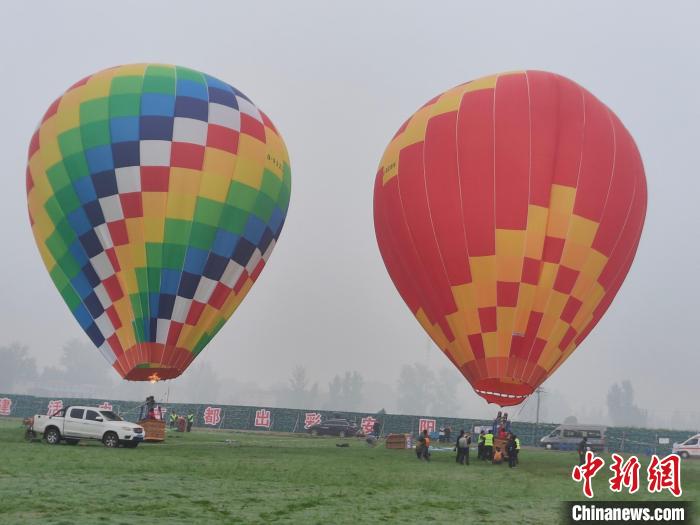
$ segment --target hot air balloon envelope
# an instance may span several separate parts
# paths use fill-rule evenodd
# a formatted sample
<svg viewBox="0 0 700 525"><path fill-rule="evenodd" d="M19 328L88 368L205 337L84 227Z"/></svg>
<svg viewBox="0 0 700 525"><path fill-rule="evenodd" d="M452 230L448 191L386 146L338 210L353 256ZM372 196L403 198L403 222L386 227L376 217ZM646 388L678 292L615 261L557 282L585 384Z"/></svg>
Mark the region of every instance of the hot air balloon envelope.
<svg viewBox="0 0 700 525"><path fill-rule="evenodd" d="M430 100L401 126L384 153L375 181L374 202L375 230L380 251L395 286L421 325L482 397L503 406L521 403L574 351L605 313L630 268L642 230L646 206L646 187L643 166L633 138L613 112L584 88L559 75L535 70L490 76L458 86Z"/></svg>
<svg viewBox="0 0 700 525"><path fill-rule="evenodd" d="M33 233L50 276L83 330L121 376L132 380L167 379L179 376L225 323L259 276L283 227L290 194L290 169L286 147L271 121L239 90L215 78L187 68L155 64L118 66L95 74L75 84L49 107L30 143L27 176L28 207Z"/></svg>

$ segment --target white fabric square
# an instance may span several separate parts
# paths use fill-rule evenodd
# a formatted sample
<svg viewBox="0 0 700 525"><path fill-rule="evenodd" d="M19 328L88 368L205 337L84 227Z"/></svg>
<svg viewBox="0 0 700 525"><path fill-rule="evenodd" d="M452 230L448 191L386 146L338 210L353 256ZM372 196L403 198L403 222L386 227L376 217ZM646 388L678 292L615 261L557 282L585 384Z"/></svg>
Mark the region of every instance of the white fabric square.
<svg viewBox="0 0 700 525"><path fill-rule="evenodd" d="M116 360L116 357L108 342L104 340L103 344L98 347L98 349L103 356L108 362L111 366Z"/></svg>
<svg viewBox="0 0 700 525"><path fill-rule="evenodd" d="M156 342L158 343L165 344L167 339L168 334L171 321L168 319L157 319L156 328Z"/></svg>
<svg viewBox="0 0 700 525"><path fill-rule="evenodd" d="M246 265L246 269L249 274L252 274L262 257L261 252L256 248Z"/></svg>
<svg viewBox="0 0 700 525"><path fill-rule="evenodd" d="M116 168L115 173L117 182L118 190L120 194L126 193L139 192L141 191L141 186L140 167L136 166L132 166L130 167Z"/></svg>
<svg viewBox="0 0 700 525"><path fill-rule="evenodd" d="M94 228L94 230L102 246L105 250L113 247L113 242L108 227L106 223L102 223Z"/></svg>
<svg viewBox="0 0 700 525"><path fill-rule="evenodd" d="M119 195L111 195L111 196L100 198L99 200L105 220L108 223L124 219L123 212Z"/></svg>
<svg viewBox="0 0 700 525"><path fill-rule="evenodd" d="M265 262L267 262L273 250L276 243L274 239L273 239L268 246L265 252L262 257Z"/></svg>
<svg viewBox="0 0 700 525"><path fill-rule="evenodd" d="M240 112L251 116L262 123L262 118L259 111L256 106L247 100L236 96Z"/></svg>
<svg viewBox="0 0 700 525"><path fill-rule="evenodd" d="M90 259L93 268L101 280L104 280L114 274L114 270L110 261L105 252L102 252Z"/></svg>
<svg viewBox="0 0 700 525"><path fill-rule="evenodd" d="M177 296L174 304L172 316L172 320L180 323L184 323L187 317L192 301L192 299L185 298L180 296Z"/></svg>
<svg viewBox="0 0 700 525"><path fill-rule="evenodd" d="M208 303L210 297L218 281L214 281L205 277L202 277L199 283L196 291L194 296L194 300L203 303Z"/></svg>
<svg viewBox="0 0 700 525"><path fill-rule="evenodd" d="M145 140L140 142L140 158L141 166L170 166L171 146L171 141L151 140Z"/></svg>
<svg viewBox="0 0 700 525"><path fill-rule="evenodd" d="M94 288L94 292L98 298L103 308L107 308L111 306L112 302L105 288L103 283L101 283L96 287Z"/></svg>
<svg viewBox="0 0 700 525"><path fill-rule="evenodd" d="M233 288L240 277L243 271L243 267L234 261L230 260L221 278L220 277L220 282L229 288Z"/></svg>
<svg viewBox="0 0 700 525"><path fill-rule="evenodd" d="M114 334L115 330L113 325L106 312L96 318L95 323L98 328L105 339L109 338Z"/></svg>
<svg viewBox="0 0 700 525"><path fill-rule="evenodd" d="M173 136L173 142L182 142L200 145L205 145L206 143L208 123L200 120L181 117L175 117L174 121Z"/></svg>
<svg viewBox="0 0 700 525"><path fill-rule="evenodd" d="M238 131L240 131L240 113L236 109L216 103L209 103L209 124L215 124Z"/></svg>

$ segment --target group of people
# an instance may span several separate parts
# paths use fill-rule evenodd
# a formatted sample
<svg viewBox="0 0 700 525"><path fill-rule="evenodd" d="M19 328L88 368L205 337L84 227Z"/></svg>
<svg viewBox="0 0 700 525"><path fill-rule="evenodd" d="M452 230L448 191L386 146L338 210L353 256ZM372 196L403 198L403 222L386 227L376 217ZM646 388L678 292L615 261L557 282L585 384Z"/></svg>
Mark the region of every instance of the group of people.
<svg viewBox="0 0 700 525"><path fill-rule="evenodd" d="M184 427L183 431L190 432L194 422L194 414L191 413L186 416L182 415L178 415L175 411L171 411L169 418L169 427L172 429L180 427L179 422L182 418Z"/></svg>
<svg viewBox="0 0 700 525"><path fill-rule="evenodd" d="M485 432L481 430L478 440L477 448L478 458L484 461L490 461L494 464L499 464L503 462L506 455L511 469L516 467L519 461L518 455L521 447L520 440L516 434L509 432L499 434L497 441L492 431Z"/></svg>
<svg viewBox="0 0 700 525"><path fill-rule="evenodd" d="M516 467L519 461L519 454L521 446L519 437L511 432L511 428L507 413L503 414L499 411L497 416L494 420L492 427L486 431L482 429L478 437L477 448L478 459L485 461L490 461L494 464L501 464L507 457L510 469ZM471 435L462 429L453 448L457 452L456 463L469 466L469 447L472 442ZM430 461L430 436L426 429L419 436L415 450L418 460Z"/></svg>

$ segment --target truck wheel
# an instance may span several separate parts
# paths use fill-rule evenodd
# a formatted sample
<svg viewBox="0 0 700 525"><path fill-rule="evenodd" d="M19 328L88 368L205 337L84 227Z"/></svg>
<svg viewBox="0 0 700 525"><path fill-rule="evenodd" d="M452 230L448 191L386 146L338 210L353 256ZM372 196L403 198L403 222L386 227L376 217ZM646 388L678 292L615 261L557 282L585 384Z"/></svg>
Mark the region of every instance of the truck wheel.
<svg viewBox="0 0 700 525"><path fill-rule="evenodd" d="M61 437L59 431L55 427L51 427L45 431L45 438L48 444L52 445L56 445L60 443Z"/></svg>
<svg viewBox="0 0 700 525"><path fill-rule="evenodd" d="M113 448L117 448L119 445L119 440L117 434L113 432L106 432L103 438L103 443L106 447Z"/></svg>
<svg viewBox="0 0 700 525"><path fill-rule="evenodd" d="M686 451L681 451L679 454L679 456L683 459L688 459L689 457L689 453Z"/></svg>
<svg viewBox="0 0 700 525"><path fill-rule="evenodd" d="M76 445L79 443L79 439L66 439L66 443L69 445Z"/></svg>

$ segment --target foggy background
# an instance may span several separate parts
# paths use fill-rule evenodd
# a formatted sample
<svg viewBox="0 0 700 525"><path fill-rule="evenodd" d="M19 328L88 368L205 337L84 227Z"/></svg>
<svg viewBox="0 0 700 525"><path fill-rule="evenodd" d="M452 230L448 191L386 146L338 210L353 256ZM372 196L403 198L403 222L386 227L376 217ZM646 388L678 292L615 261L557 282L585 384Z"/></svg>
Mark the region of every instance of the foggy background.
<svg viewBox="0 0 700 525"><path fill-rule="evenodd" d="M700 136L698 4L645 2L405 2L123 2L5 3L0 35L2 191L0 195L0 392L142 400L149 392L168 400L431 414L438 416L493 417L497 407L482 400L426 336L393 287L377 250L372 221L373 180L381 154L399 125L427 100L458 83L505 70L540 69L561 73L584 86L614 110L635 138L645 164L650 197L646 224L634 265L610 310L572 357L544 385L541 419L556 422L573 415L581 422L659 426L693 430L700 428L700 408L697 401L700 250L697 245L699 180L697 153ZM48 105L74 82L105 67L134 62L168 62L201 70L238 87L269 115L285 139L292 160L292 197L286 225L269 264L238 311L181 378L155 385L123 382L105 362L72 317L49 278L34 243L26 211L25 170L27 143ZM534 419L534 402L509 410L516 420Z"/></svg>

